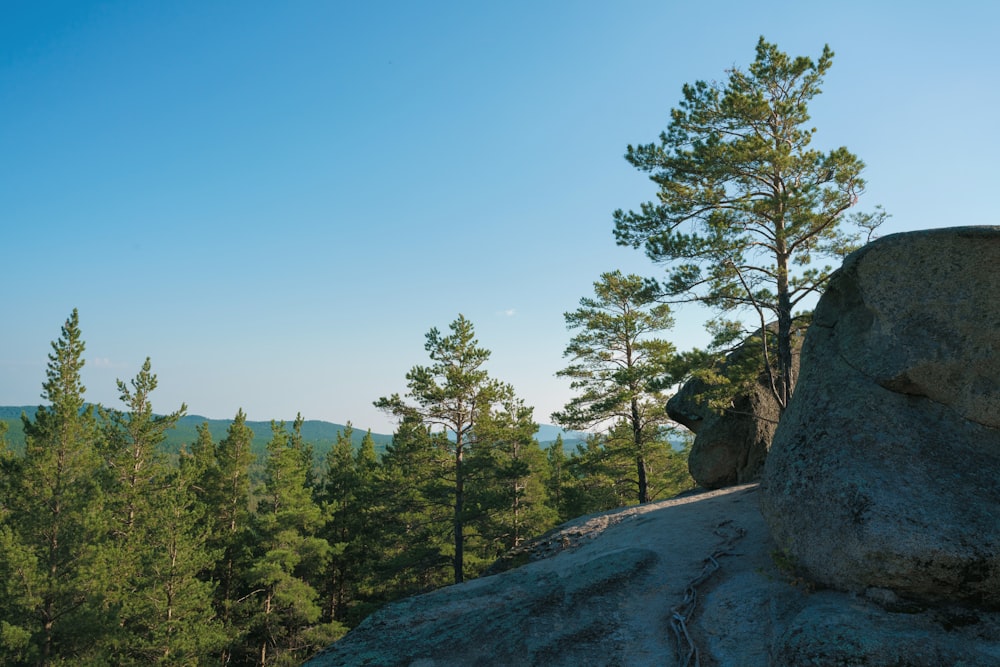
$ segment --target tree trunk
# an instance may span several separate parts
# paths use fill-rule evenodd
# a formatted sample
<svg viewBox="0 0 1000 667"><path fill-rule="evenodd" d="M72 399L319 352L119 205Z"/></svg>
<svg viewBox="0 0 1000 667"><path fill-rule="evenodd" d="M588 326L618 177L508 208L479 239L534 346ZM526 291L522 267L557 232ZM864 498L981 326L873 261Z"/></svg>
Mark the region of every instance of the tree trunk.
<svg viewBox="0 0 1000 667"><path fill-rule="evenodd" d="M44 619L43 630L43 655L41 664L48 665L53 655L55 617L57 612L56 593L60 574L58 557L61 504L58 495L53 505L52 513L53 517L49 542L49 563L48 582L49 590L45 593L42 614Z"/></svg>
<svg viewBox="0 0 1000 667"><path fill-rule="evenodd" d="M267 646L268 642L266 636L261 643L259 660L259 664L262 666L267 664ZM264 613L265 617L265 626L268 625L267 620L271 611L271 601L272 597L271 592L268 592L265 597Z"/></svg>
<svg viewBox="0 0 1000 667"><path fill-rule="evenodd" d="M464 579L464 527L463 523L464 501L463 456L463 449L461 441L456 443L455 464L455 474L456 472L454 515L453 523L454 529L454 545L455 549L454 560L454 577L455 583L462 583Z"/></svg>
<svg viewBox="0 0 1000 667"><path fill-rule="evenodd" d="M792 357L791 334L792 313L789 294L787 257L779 255L777 288L778 294L778 334L777 338L778 358L778 370L779 376L777 386L778 393L777 397L780 409L783 412L792 394Z"/></svg>
<svg viewBox="0 0 1000 667"><path fill-rule="evenodd" d="M642 426L639 411L638 400L633 397L631 401L631 417L633 437L633 445L637 467L638 485L638 503L645 503L649 501L646 464L643 452Z"/></svg>

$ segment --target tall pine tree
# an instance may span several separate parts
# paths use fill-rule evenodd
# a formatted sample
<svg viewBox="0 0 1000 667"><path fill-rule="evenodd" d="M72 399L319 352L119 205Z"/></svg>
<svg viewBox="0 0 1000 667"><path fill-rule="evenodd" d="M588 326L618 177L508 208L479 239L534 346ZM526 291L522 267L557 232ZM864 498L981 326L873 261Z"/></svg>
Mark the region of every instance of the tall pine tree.
<svg viewBox="0 0 1000 667"><path fill-rule="evenodd" d="M538 426L533 419L533 409L525 405L522 400L510 395L495 409L484 415L478 427L480 440L490 445L474 449L470 457L470 495L472 510L470 518L478 530L481 545L479 556L485 566L528 538L543 533L556 523L557 513L549 506L545 480L546 456L535 438Z"/></svg>
<svg viewBox="0 0 1000 667"><path fill-rule="evenodd" d="M437 445L438 437L414 414L402 419L382 459L372 495L370 528L374 530L379 550L374 577L375 583L374 600L384 602L446 585L453 578L452 529L453 508L450 481L442 476L442 472L451 469L451 454Z"/></svg>
<svg viewBox="0 0 1000 667"><path fill-rule="evenodd" d="M675 360L673 344L654 335L673 325L669 305L657 303L656 296L641 277L615 271L603 274L594 285L595 296L581 298L579 309L565 314L567 326L576 331L564 353L573 363L556 374L571 379L571 388L578 391L564 409L551 415L560 425L576 429L587 429L602 424L615 426L614 443L625 448L634 461L636 497L640 503L649 501L649 459L657 450L668 446L663 440L670 421L663 407L667 398L662 391L674 382L671 373ZM623 438L621 424L628 424L628 438Z"/></svg>
<svg viewBox="0 0 1000 667"><path fill-rule="evenodd" d="M220 637L211 606L213 583L199 580L198 574L209 566L211 555L206 549L207 529L201 520L204 510L195 506L190 481L167 460L161 449L168 430L172 429L186 410L185 406L168 415L156 415L149 397L158 385L148 357L138 375L128 383L118 380L120 398L127 410L101 409L104 437L101 448L105 461L105 490L111 533L102 554L107 575L106 604L118 614L114 632L106 633L102 654L116 664L183 663L218 645Z"/></svg>
<svg viewBox="0 0 1000 667"><path fill-rule="evenodd" d="M638 211L614 211L617 243L643 249L653 261L669 264L669 273L661 286L665 297L680 302L699 301L726 314L751 309L758 323L750 329L764 330L770 321L777 321L776 344L770 347L769 336L760 336L762 362L776 399L783 410L793 388L793 313L808 297L823 289L832 268L814 265L814 258L843 256L863 242L862 234L845 231L843 223L849 220L870 234L887 216L879 207L871 214L845 215L864 192L863 162L843 146L824 153L810 146L817 128L809 126L809 103L820 93L824 76L832 65L834 52L826 45L818 59L791 57L761 37L756 45L756 57L746 70L732 68L723 81L684 84L679 105L670 111L670 122L657 143L627 147L625 160L648 175L657 188L656 201L643 203ZM741 336L742 326L723 327L729 342Z"/></svg>
<svg viewBox="0 0 1000 667"><path fill-rule="evenodd" d="M415 366L406 374L410 404L397 394L379 399L374 404L399 419L414 418L436 430L433 435L437 447L450 453L450 495L452 504L453 564L454 583L461 583L465 577L466 524L468 516L466 483L468 474L466 457L474 447L486 444L479 440L477 427L480 417L513 392L511 388L490 378L484 367L491 351L478 346L472 323L460 314L450 326L451 335L444 335L435 327L426 334L425 347L432 362L430 366Z"/></svg>
<svg viewBox="0 0 1000 667"><path fill-rule="evenodd" d="M74 310L62 328L60 338L52 344L42 395L47 404L39 407L33 419L22 415L25 437L24 457L7 503L9 515L0 540L0 571L6 574L2 632L12 650L6 657L15 660L47 665L59 660L93 659L92 648L103 627L101 576L96 576L97 552L107 526L98 480L102 463L95 447L100 435L93 407L84 403L85 388L81 381L85 345L80 332L78 312Z"/></svg>

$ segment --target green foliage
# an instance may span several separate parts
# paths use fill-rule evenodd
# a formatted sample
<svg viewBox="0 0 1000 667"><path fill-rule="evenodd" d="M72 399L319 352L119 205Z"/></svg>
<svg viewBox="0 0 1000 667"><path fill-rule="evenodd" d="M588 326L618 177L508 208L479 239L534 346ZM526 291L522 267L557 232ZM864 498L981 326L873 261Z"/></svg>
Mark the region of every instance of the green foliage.
<svg viewBox="0 0 1000 667"><path fill-rule="evenodd" d="M749 394L752 386L762 381L770 381L772 393L778 392L775 386L779 373L776 356L770 352L777 348L777 327L775 323L746 337L740 324L731 322L717 321L710 323L715 336L714 348L718 351L713 354L698 352L697 357L688 361L687 372L690 377L700 381L697 399L704 406L717 412L746 413L747 406L734 403L734 397ZM806 330L811 320L811 313L798 313L794 318L790 332L790 349L794 355L800 353Z"/></svg>
<svg viewBox="0 0 1000 667"><path fill-rule="evenodd" d="M620 475L607 483L599 467L564 454L561 437L547 453L538 444L532 409L481 368L490 353L477 345L470 324L460 316L446 337L433 329L427 338L432 364L411 370L409 402L397 397L381 400L401 421L384 453L373 433L356 434L350 424L336 434L319 470L300 415L290 427L275 421L258 464L253 431L241 409L219 438L204 420L175 455L164 446L183 418L184 408L158 416L150 398L158 385L148 358L133 380L117 383L124 410L86 405L79 374L84 349L75 310L53 348L43 394L49 402L24 418L25 447L20 451L7 447L5 422L0 422L0 663L14 665L95 664L137 665L164 664L296 665L338 637L386 602L448 584L456 578L476 576L502 554L552 526L587 498L625 501L604 488L627 488ZM610 439L596 445L605 464L612 464ZM659 485L659 458L650 457L651 483Z"/></svg>
<svg viewBox="0 0 1000 667"><path fill-rule="evenodd" d="M532 536L540 534L556 523L557 513L548 502L548 491L544 478L547 466L546 457L534 437L537 427L533 420L533 410L517 398L509 397L494 410L487 413L481 418L478 429L481 442L488 442L490 446L474 448L470 457L470 483L469 520L476 530L479 540L479 557L487 565Z"/></svg>
<svg viewBox="0 0 1000 667"><path fill-rule="evenodd" d="M199 428L206 425L215 441L223 438L232 423L231 419L210 419L195 415L181 415L174 425L164 432L164 439L160 446L161 451L172 458L176 458L183 448L197 439ZM344 430L344 425L318 420L304 420L299 415L301 436L314 450L314 464L319 468L327 450L334 444L338 433ZM22 412L33 420L38 406L0 406L0 423L8 426L8 439L11 449L18 453L23 452L24 436L21 418ZM263 459L270 436L270 421L249 421L245 422L253 433L251 449L258 458ZM392 440L392 435L373 433L372 437L377 454L381 454ZM355 432L353 437L354 447L360 447L364 433Z"/></svg>
<svg viewBox="0 0 1000 667"><path fill-rule="evenodd" d="M609 447L605 436L595 434L584 444L578 445L576 451L569 457L566 466L570 481L564 487L563 515L567 518L589 514L634 503L636 499L629 481L634 470L632 457L623 454L620 448Z"/></svg>
<svg viewBox="0 0 1000 667"><path fill-rule="evenodd" d="M625 434L619 433L624 428L613 429L607 434L592 436L586 443L578 445L576 450L565 461L560 508L560 519L565 520L579 516L608 510L636 503L636 487L634 455L628 440L628 427L624 426ZM649 445L645 455L650 500L663 500L696 487L696 483L690 476L687 465L690 442L680 451L664 440Z"/></svg>
<svg viewBox="0 0 1000 667"><path fill-rule="evenodd" d="M193 479L171 466L161 449L167 431L174 427L186 407L164 416L155 416L149 396L158 386L149 358L129 385L119 380L118 387L126 411L100 409L104 437L100 449L105 462L103 482L110 530L99 552L107 583L104 588L105 606L116 618L115 630L104 633L95 643L103 657L116 664L183 663L222 646L221 629L216 625L211 604L214 583L200 580L199 573L210 567L214 556L206 547L208 532L202 521L204 508L197 505L191 486Z"/></svg>
<svg viewBox="0 0 1000 667"><path fill-rule="evenodd" d="M490 378L483 367L490 355L489 350L479 347L471 323L461 315L450 325L451 334L446 336L434 327L427 333L425 347L433 364L427 366L415 366L406 374L409 404L397 394L379 399L375 405L401 420L411 418L437 431L431 437L436 447L450 454L452 464L440 473L448 479L452 505L454 582L459 583L465 578L465 548L468 513L466 485L470 472L467 468L466 456L477 448L492 446L479 429L480 422L500 403L513 398L513 388Z"/></svg>
<svg viewBox="0 0 1000 667"><path fill-rule="evenodd" d="M210 419L195 415L182 415L175 425L164 433L165 438L160 446L161 451L174 461L178 459L182 450L198 439L198 429L206 425L214 441L222 440L232 422L232 419ZM345 430L345 425L318 420L307 420L300 417L301 423L299 431L302 440L313 449L314 472L321 468L327 451L333 446L338 434ZM19 454L23 452L24 438L21 418L22 412L33 419L38 406L0 406L0 424L6 424L8 428L7 436L10 449ZM259 460L263 460L270 435L270 421L252 421L248 419L246 423L254 434L250 449ZM376 453L381 456L392 439L392 434L372 433L370 437L373 441ZM351 438L356 449L360 447L365 436L364 432L355 430Z"/></svg>
<svg viewBox="0 0 1000 667"><path fill-rule="evenodd" d="M151 360L147 357L140 372L131 382L131 388L119 379L117 383L121 400L128 411L100 409L104 437L101 443L101 452L105 460L108 476L106 484L111 492L109 506L115 526L113 530L124 540L128 540L134 530L138 514L148 511L157 479L164 472L166 465L160 446L165 439L165 433L173 427L187 409L183 404L178 411L164 416L155 416L149 396L157 387L157 376L151 372Z"/></svg>
<svg viewBox="0 0 1000 667"><path fill-rule="evenodd" d="M844 232L845 212L856 204L865 187L862 161L842 146L825 153L809 147L816 129L809 126L808 103L821 92L821 84L832 63L834 53L826 46L816 62L807 57L792 58L761 38L757 44L756 58L746 71L733 68L724 82L684 85L681 99L658 143L627 147L626 161L647 174L657 187L657 201L642 204L639 211L614 212L617 243L643 249L652 260L671 264L669 274L659 287L667 297L679 300L698 300L725 313L750 307L763 327L771 320L778 321L776 398L783 407L792 387L789 339L793 310L807 297L823 288L831 267L816 267L814 259L845 255L863 242L862 234ZM869 237L887 215L878 208L874 214L857 214L851 218Z"/></svg>
<svg viewBox="0 0 1000 667"><path fill-rule="evenodd" d="M86 655L91 645L90 630L104 618L100 603L102 578L95 575L98 545L106 526L101 489L98 484L101 465L95 445L99 442L99 432L93 408L86 408L80 374L84 364L84 346L79 327L78 313L75 309L62 328L61 338L52 344L42 395L50 404L37 410L34 421L24 418L25 449L16 480L6 483L9 495L3 504L10 511L3 529L0 569L12 576L6 582L2 607L4 634L14 642L10 657L48 662L56 656Z"/></svg>
<svg viewBox="0 0 1000 667"><path fill-rule="evenodd" d="M434 434L417 416L404 417L397 430L393 442L383 458L381 470L373 488L378 502L371 506L370 526L378 526L377 540L383 556L376 572L380 583L374 595L386 600L426 591L451 582L454 573L452 482L446 475L451 465L451 455L441 444L441 434Z"/></svg>
<svg viewBox="0 0 1000 667"><path fill-rule="evenodd" d="M286 430L285 423L272 423L272 438L268 444L264 488L256 514L255 545L258 553L246 574L250 597L249 643L259 647L258 664L297 664L323 646L311 644L305 632L316 625L321 615L318 592L310 582L318 580L331 553L331 545L317 534L324 525L323 511L313 500L309 480L312 456L306 457L298 437Z"/></svg>
<svg viewBox="0 0 1000 667"><path fill-rule="evenodd" d="M353 567L358 564L351 559L350 544L359 531L356 522L358 505L357 500L358 488L352 443L353 429L349 422L344 431L338 435L337 441L327 454L324 475L325 483L320 491L319 499L326 514L326 524L321 533L331 547L330 557L327 564L323 587L325 617L329 620L344 621L347 617L348 604L356 597L351 590L352 583L360 579L355 573Z"/></svg>
<svg viewBox="0 0 1000 667"><path fill-rule="evenodd" d="M197 429L203 425L207 426L214 440L218 441L224 437L232 422L226 419L208 419L198 416L184 416L179 419L175 428L167 433L162 450L169 454L177 454L186 445L197 439ZM302 440L312 446L314 457L313 462L316 468L320 467L325 454L335 441L338 434L345 429L344 425L317 420L306 420L299 415L295 421L300 424L297 430ZM251 444L251 450L258 459L263 460L271 434L270 421L255 421L247 420L246 425L253 433ZM391 435L373 434L377 452L381 453L392 439ZM353 437L354 446L359 447L364 434L356 432Z"/></svg>
<svg viewBox="0 0 1000 667"><path fill-rule="evenodd" d="M626 440L616 436L613 441L627 447L634 462L636 473L636 496L641 503L651 499L649 492L647 450L661 439L661 433L669 422L663 406L666 400L663 390L674 383L675 351L672 344L652 335L673 325L669 307L656 301L656 295L639 275L624 276L617 271L603 274L594 285L595 298L582 297L578 310L564 314L567 326L577 331L564 352L573 362L556 375L572 379L571 388L579 392L562 411L551 415L557 422L570 428L584 429L611 422L620 436L623 423L631 429L631 437Z"/></svg>

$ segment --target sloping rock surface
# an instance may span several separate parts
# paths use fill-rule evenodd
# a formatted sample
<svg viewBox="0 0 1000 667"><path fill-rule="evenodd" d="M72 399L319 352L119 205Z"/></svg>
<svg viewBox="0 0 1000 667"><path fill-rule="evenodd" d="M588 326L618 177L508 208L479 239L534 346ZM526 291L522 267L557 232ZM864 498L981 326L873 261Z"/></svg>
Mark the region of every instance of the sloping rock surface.
<svg viewBox="0 0 1000 667"><path fill-rule="evenodd" d="M731 410L723 413L713 409L706 403L706 397L724 390L701 378L694 378L685 383L675 395L668 400L666 408L669 417L694 432L695 437L689 457L689 471L697 483L704 488L713 489L756 481L761 473L781 413L766 376L763 371L756 381L747 386L732 390L732 394L725 397L732 406ZM759 339L750 338L730 353L717 371L725 378L729 369L747 363L749 357L760 358ZM793 377L798 374L799 348L798 343L794 347ZM794 342L801 343L801 336L797 334Z"/></svg>
<svg viewBox="0 0 1000 667"><path fill-rule="evenodd" d="M756 485L700 493L575 520L536 540L527 565L389 605L308 663L312 666L446 667L487 666L652 666L753 667L801 665L996 665L1000 659L1000 615L970 615L963 611L888 611L870 600L836 592L810 590L777 553L759 510Z"/></svg>
<svg viewBox="0 0 1000 667"><path fill-rule="evenodd" d="M403 665L415 667L485 665L670 665L676 640L670 624L671 608L683 602L687 584L701 574L706 559L739 537L738 547L766 553L767 534L756 506L755 488L744 487L659 502L580 519L565 525L538 540L530 556L536 560L518 568L398 602L378 612L314 660L310 665Z"/></svg>
<svg viewBox="0 0 1000 667"><path fill-rule="evenodd" d="M765 468L761 508L781 549L814 581L847 591L881 590L924 605L952 602L992 609L1000 608L1000 227L969 227L893 235L880 239L848 257L819 303L804 344L801 375L793 398L778 428Z"/></svg>

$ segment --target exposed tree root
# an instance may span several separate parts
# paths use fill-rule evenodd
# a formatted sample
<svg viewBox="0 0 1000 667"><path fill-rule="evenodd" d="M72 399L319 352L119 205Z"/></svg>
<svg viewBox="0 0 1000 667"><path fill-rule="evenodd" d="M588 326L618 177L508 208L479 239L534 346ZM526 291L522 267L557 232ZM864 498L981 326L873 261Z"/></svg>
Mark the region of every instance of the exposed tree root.
<svg viewBox="0 0 1000 667"><path fill-rule="evenodd" d="M688 629L687 624L695 612L698 604L698 588L722 567L717 560L722 556L731 554L736 542L747 534L745 529L732 525L732 520L726 520L718 525L713 532L723 540L717 549L705 559L701 573L687 584L683 601L671 609L670 625L675 637L675 650L680 667L701 667L700 652Z"/></svg>

